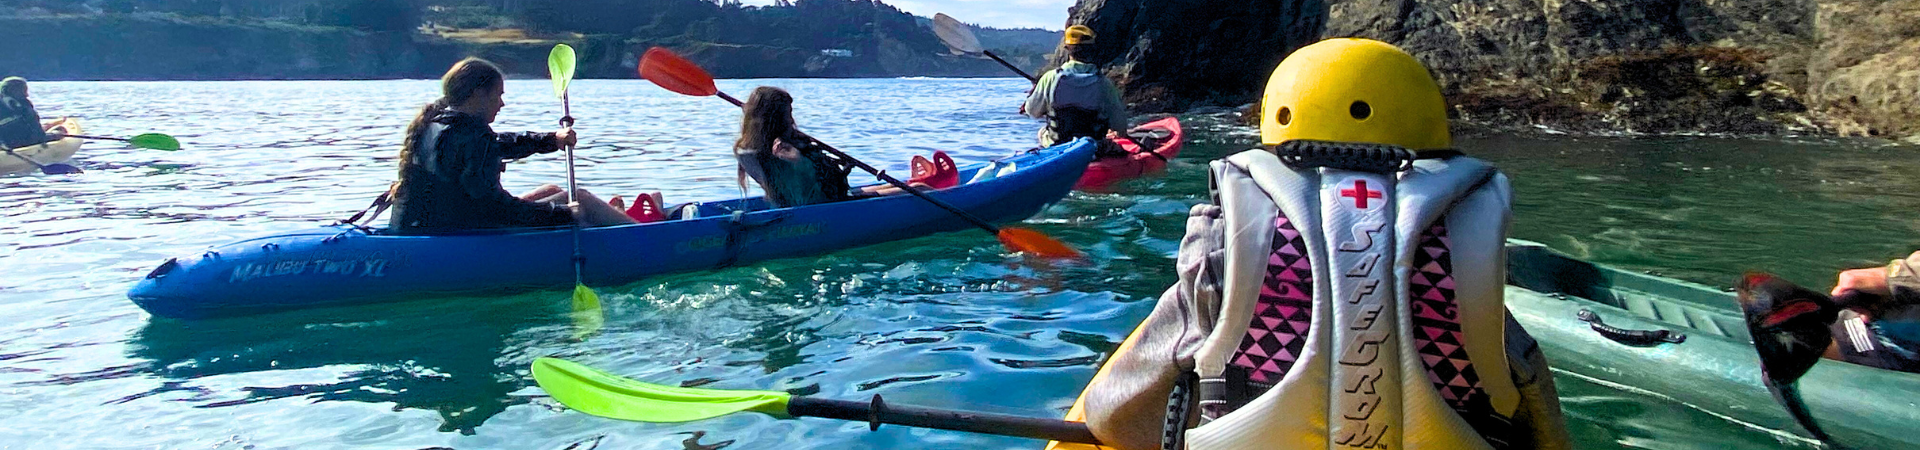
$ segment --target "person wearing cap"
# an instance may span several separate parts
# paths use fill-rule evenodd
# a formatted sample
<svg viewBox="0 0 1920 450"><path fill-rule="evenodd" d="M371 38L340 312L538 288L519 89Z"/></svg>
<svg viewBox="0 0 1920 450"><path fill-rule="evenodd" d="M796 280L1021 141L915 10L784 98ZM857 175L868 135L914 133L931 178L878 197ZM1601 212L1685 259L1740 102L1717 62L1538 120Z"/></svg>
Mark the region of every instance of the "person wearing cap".
<svg viewBox="0 0 1920 450"><path fill-rule="evenodd" d="M20 77L9 77L0 82L0 142L11 148L25 147L50 141L47 131L56 124L43 122L28 97L27 81ZM59 139L57 135L50 139Z"/></svg>
<svg viewBox="0 0 1920 450"><path fill-rule="evenodd" d="M1090 137L1104 141L1110 131L1125 132L1128 125L1128 116L1115 85L1100 74L1100 68L1091 62L1095 33L1085 25L1075 25L1067 28L1062 42L1069 60L1058 68L1042 74L1022 108L1022 112L1030 117L1047 119L1048 125L1039 134L1040 145L1044 147L1082 137ZM1118 146L1102 145L1116 150Z"/></svg>
<svg viewBox="0 0 1920 450"><path fill-rule="evenodd" d="M1504 173L1453 148L1444 97L1424 64L1397 47L1378 41L1340 37L1297 49L1273 70L1262 101L1261 146L1210 163L1210 201L1192 207L1174 264L1178 279L1089 384L1068 418L1083 419L1105 449L1383 448L1388 449L1565 449L1571 447L1549 366L1539 347L1504 306L1506 236L1510 227L1512 190Z"/></svg>

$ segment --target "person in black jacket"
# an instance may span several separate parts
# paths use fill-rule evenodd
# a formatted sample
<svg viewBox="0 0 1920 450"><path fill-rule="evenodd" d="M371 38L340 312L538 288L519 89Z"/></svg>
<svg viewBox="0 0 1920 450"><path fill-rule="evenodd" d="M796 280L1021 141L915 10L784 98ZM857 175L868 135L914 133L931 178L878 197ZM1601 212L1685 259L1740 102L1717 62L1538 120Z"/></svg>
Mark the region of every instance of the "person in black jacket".
<svg viewBox="0 0 1920 450"><path fill-rule="evenodd" d="M28 96L27 80L19 77L9 77L0 82L0 142L11 148L17 148L40 144L52 140L60 139L64 135L56 134L50 137L47 132L55 123L43 123Z"/></svg>
<svg viewBox="0 0 1920 450"><path fill-rule="evenodd" d="M634 223L627 215L583 189L575 190L573 206L564 204L566 191L550 184L518 197L510 194L500 184L506 161L556 151L577 141L570 128L554 133L496 133L489 127L504 104L502 71L486 60L469 58L456 63L443 78L443 97L426 106L409 126L400 158L399 181L394 191L391 230L402 234L426 234L478 229L572 225L576 221L588 227Z"/></svg>

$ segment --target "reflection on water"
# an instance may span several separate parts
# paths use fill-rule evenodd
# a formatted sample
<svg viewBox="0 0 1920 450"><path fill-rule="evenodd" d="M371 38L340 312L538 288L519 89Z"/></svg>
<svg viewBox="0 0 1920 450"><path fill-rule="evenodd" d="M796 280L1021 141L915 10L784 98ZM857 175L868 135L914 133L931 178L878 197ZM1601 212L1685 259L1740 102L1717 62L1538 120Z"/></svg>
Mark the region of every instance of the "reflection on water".
<svg viewBox="0 0 1920 450"><path fill-rule="evenodd" d="M125 288L159 261L240 237L314 226L359 210L391 180L399 132L435 89L432 81L35 84L44 115L84 115L90 131L112 136L157 131L180 136L189 150L167 154L89 143L75 163L89 172L73 177L21 176L0 181L0 409L14 412L0 442L79 448L542 448L547 449L1038 448L1029 440L810 419L786 420L743 414L685 425L612 422L565 411L532 385L526 367L534 358L556 354L651 382L724 389L772 389L846 399L883 395L891 402L1042 416L1062 414L1083 384L1174 278L1171 262L1188 207L1206 198L1205 163L1253 143L1252 130L1212 117L1187 117L1192 144L1164 176L1124 184L1114 193L1074 195L1026 224L1086 250L1093 264L1052 267L1010 256L981 233L960 232L748 267L662 277L622 286L594 286L606 306L606 328L581 342L573 338L565 291L418 301L196 322L151 319L124 299ZM1826 282L1835 268L1870 264L1912 250L1920 201L1916 149L1855 142L1481 136L1461 139L1460 146L1507 169L1517 190L1515 235L1600 261L1723 286L1742 270L1769 269L1811 286ZM723 80L720 87L736 94L763 82L790 89L807 130L880 166L901 170L910 155L945 148L964 164L1026 148L1036 124L1015 114L1023 80ZM739 196L729 150L739 113L714 99L679 97L633 80L583 80L571 94L583 139L582 185L610 195L660 190L672 202ZM1806 444L1639 392L1562 375L1560 383L1575 434L1583 448L1803 448ZM511 81L502 130L547 129L559 113L542 80ZM512 164L506 180L512 191L562 179L560 157L539 156ZM166 107L132 106L140 98L167 98Z"/></svg>

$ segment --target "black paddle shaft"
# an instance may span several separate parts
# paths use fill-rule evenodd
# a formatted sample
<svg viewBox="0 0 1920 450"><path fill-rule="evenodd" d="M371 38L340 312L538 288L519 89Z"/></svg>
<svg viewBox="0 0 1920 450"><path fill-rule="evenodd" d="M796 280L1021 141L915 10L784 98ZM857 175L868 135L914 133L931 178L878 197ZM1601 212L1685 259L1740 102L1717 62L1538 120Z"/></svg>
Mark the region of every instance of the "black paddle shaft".
<svg viewBox="0 0 1920 450"><path fill-rule="evenodd" d="M950 204L933 197L893 177L878 169L859 160L828 144L802 132L794 131L801 137L812 141L834 155L873 175L890 184L939 207L971 223L975 226L996 234L1000 233L1000 228L985 221ZM717 96L739 107L745 107L743 102L723 92L716 92Z"/></svg>
<svg viewBox="0 0 1920 450"><path fill-rule="evenodd" d="M882 423L907 426L1091 444L1101 444L1084 423L1059 420L965 411L947 410L910 406L894 406L885 404L877 394L870 402L864 402L795 396L788 403L788 414L797 417L804 416L868 422L871 429L877 429Z"/></svg>
<svg viewBox="0 0 1920 450"><path fill-rule="evenodd" d="M997 55L990 51L983 51L982 53L992 59L1017 73L1031 82L1037 83L1037 79L1035 76L1031 75L1014 65L1006 61Z"/></svg>

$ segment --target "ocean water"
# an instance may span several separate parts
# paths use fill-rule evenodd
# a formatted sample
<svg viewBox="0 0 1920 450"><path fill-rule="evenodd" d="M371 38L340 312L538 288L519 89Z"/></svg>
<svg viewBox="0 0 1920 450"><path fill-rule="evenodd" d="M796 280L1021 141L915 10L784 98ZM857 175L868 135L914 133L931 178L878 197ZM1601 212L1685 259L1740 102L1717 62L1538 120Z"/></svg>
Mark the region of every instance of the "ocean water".
<svg viewBox="0 0 1920 450"><path fill-rule="evenodd" d="M1125 183L1112 193L1076 193L1024 223L1087 250L1094 262L1080 267L1036 267L1008 255L981 233L957 232L801 258L596 287L606 305L606 329L585 341L573 340L565 291L415 301L191 322L152 318L126 300L125 290L162 260L239 238L321 225L365 207L392 179L406 121L437 93L436 81L47 83L33 85L43 116L80 115L91 135L169 132L188 146L174 154L90 142L72 162L88 171L78 176L23 175L0 178L0 411L10 411L0 431L0 448L597 448L645 449L1039 448L1033 440L815 419L780 420L748 413L685 424L640 424L595 418L561 408L533 384L526 367L537 356L558 355L646 381L720 388L792 390L847 400L883 394L888 402L1039 416L1060 416L1109 353L1175 278L1172 263L1188 207L1206 198L1205 162L1253 146L1254 131L1217 116L1184 116L1191 143L1164 175ZM1826 286L1836 269L1880 264L1920 247L1920 149L1859 140L1589 137L1476 133L1457 144L1507 170L1517 190L1514 237L1543 242L1583 258L1725 287L1745 270L1768 270L1811 286ZM944 148L964 165L1027 149L1038 124L1015 113L1026 86L1016 79L869 79L865 80L721 80L720 88L741 97L757 84L784 87L796 96L799 122L811 133L879 166L902 172L909 157ZM718 99L677 96L638 80L579 80L573 86L582 186L605 196L662 191L669 203L741 196L729 151L739 113ZM1557 381L1581 448L1808 448L1808 444L1648 395L1563 374ZM512 81L498 130L551 130L561 108L544 80ZM512 191L564 180L563 157L545 154L512 164L505 181Z"/></svg>

